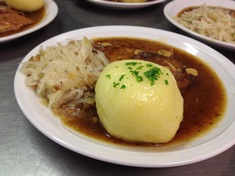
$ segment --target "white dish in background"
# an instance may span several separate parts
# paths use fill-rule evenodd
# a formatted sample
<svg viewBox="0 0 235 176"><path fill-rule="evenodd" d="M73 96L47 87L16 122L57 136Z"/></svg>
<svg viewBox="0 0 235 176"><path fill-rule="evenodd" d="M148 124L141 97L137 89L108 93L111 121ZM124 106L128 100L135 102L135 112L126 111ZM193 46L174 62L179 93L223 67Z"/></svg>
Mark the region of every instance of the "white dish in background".
<svg viewBox="0 0 235 176"><path fill-rule="evenodd" d="M45 0L46 11L45 14L44 18L36 25L28 29L11 35L3 37L0 37L0 44L11 40L16 39L20 37L24 36L40 29L49 24L57 15L58 11L58 7L54 1L52 0Z"/></svg>
<svg viewBox="0 0 235 176"><path fill-rule="evenodd" d="M46 47L55 45L59 42L64 44L70 39L80 40L85 36L90 39L100 37L131 37L148 39L160 41L184 50L196 56L208 64L216 72L223 83L227 92L228 102L227 109L222 120L221 120L216 128L214 128L204 135L190 142L167 148L161 147L157 147L151 149L121 146L113 144L109 144L78 133L76 135L68 130L61 124L60 119L53 114L36 96L34 92L24 84L25 76L19 72L19 67L16 72L14 82L14 89L16 98L19 105L28 120L40 131L49 138L68 149L83 155L96 159L112 163L130 166L145 167L169 167L190 164L204 160L214 156L222 152L231 147L235 144L235 111L234 107L235 101L235 65L225 57L213 49L197 41L185 36L170 32L151 28L128 26L102 26L100 27L93 27L76 30L56 36L44 42L36 47L26 55L22 62L28 61L31 56L37 54L40 47Z"/></svg>
<svg viewBox="0 0 235 176"><path fill-rule="evenodd" d="M131 3L118 2L114 2L103 0L86 0L88 1L97 5L98 5L111 8L120 9L135 9L142 8L150 6L166 1L167 0L155 0L147 2Z"/></svg>
<svg viewBox="0 0 235 176"><path fill-rule="evenodd" d="M197 6L203 5L204 3L209 6L218 6L230 9L234 9L235 11L235 3L234 1L226 0L225 1L221 0L194 0L196 1L190 0L176 0L169 2L164 8L164 14L167 19L174 25L187 33L200 39L210 44L227 49L235 51L235 44L224 42L210 38L195 32L189 29L188 29L174 20L174 17L180 12L184 9L188 7Z"/></svg>

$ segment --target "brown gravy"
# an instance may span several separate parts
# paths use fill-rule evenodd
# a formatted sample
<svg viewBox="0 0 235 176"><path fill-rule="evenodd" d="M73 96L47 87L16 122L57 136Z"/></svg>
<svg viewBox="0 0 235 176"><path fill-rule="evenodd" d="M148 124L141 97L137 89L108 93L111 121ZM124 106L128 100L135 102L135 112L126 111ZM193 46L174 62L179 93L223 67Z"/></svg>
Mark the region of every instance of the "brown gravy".
<svg viewBox="0 0 235 176"><path fill-rule="evenodd" d="M37 11L33 12L24 12L25 16L29 18L34 21L32 24L26 26L21 28L21 29L15 31L11 31L2 33L0 33L0 37L4 37L8 36L24 31L33 27L37 25L45 16L46 11L46 7L44 5L44 7ZM0 5L5 5L5 4L0 2Z"/></svg>
<svg viewBox="0 0 235 176"><path fill-rule="evenodd" d="M220 120L225 109L226 101L226 96L224 88L217 76L209 67L194 56L176 48L157 42L137 39L121 38L111 38L107 39L97 39L94 41L96 44L105 42L112 43L111 47L97 48L104 52L107 58L112 62L116 60L129 59L133 57L135 49L140 49L145 51L154 52L160 49L165 49L170 48L174 50L174 58L186 65L197 70L199 75L195 77L194 83L191 86L187 91L183 93L184 103L184 118L176 135L171 142L163 145L168 145L191 140L205 133L217 124ZM113 143L130 146L159 146L159 144L139 143L135 143L121 140L109 135L100 124L98 120L95 107L89 107L83 114L81 117L72 118L62 118L63 122L68 126L82 133L94 138L111 143ZM66 115L63 109L59 109L57 113L63 117Z"/></svg>

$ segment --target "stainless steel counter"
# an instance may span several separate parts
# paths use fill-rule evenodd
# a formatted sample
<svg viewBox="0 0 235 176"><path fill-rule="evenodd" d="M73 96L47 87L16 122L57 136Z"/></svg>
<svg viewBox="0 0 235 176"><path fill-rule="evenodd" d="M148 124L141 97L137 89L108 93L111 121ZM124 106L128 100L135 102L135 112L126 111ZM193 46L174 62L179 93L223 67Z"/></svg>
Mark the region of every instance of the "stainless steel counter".
<svg viewBox="0 0 235 176"><path fill-rule="evenodd" d="M55 20L45 27L33 33L18 39L0 45L0 136L0 176L65 176L69 175L84 176L98 175L103 176L109 175L116 176L124 175L131 176L154 176L158 175L165 176L171 176L175 175L186 176L206 176L210 175L217 176L235 176L235 146L219 155L207 160L197 163L185 166L170 168L139 168L123 166L108 163L89 158L73 152L65 148L50 140L36 129L26 118L21 111L15 99L13 87L14 75L19 63L28 52L37 45L49 38L67 31L93 26L112 25L130 25L150 27L167 30L182 34L187 35L170 24L163 15L163 7L167 2L152 6L147 8L136 10L120 10L108 9L93 5L82 0L55 0L59 8L59 13ZM234 63L235 63L235 53L233 52L215 48Z"/></svg>

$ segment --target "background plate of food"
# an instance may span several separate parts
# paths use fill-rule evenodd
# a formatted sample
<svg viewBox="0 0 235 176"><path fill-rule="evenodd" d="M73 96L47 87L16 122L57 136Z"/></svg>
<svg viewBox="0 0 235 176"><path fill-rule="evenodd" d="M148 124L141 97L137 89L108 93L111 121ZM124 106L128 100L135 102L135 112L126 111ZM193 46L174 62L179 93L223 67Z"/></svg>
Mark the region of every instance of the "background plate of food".
<svg viewBox="0 0 235 176"><path fill-rule="evenodd" d="M102 6L111 8L120 9L135 9L142 8L157 4L166 1L164 0L132 0L119 0L121 1L115 0L88 0L89 2Z"/></svg>
<svg viewBox="0 0 235 176"><path fill-rule="evenodd" d="M0 41L0 43L3 43L23 36L31 33L35 31L40 29L50 23L56 16L58 12L58 8L56 4L53 0L35 0L35 4L30 1L9 0L5 0L7 1L0 1L1 5L1 12L0 16L1 20ZM5 5L8 4L9 6Z"/></svg>
<svg viewBox="0 0 235 176"><path fill-rule="evenodd" d="M235 142L235 111L234 107L235 101L235 65L218 52L204 44L190 38L170 32L151 28L128 26L101 26L75 30L54 37L42 43L36 47L25 56L15 74L14 85L15 95L20 108L30 122L47 137L66 148L83 155L99 160L122 165L141 167L171 167L189 164L201 161L214 156L233 146Z"/></svg>
<svg viewBox="0 0 235 176"><path fill-rule="evenodd" d="M167 4L164 9L164 13L166 17L171 23L189 34L198 38L210 44L227 49L231 50L235 50L235 3L234 1L206 0L191 1L189 0L185 1L181 0L176 0L178 1L173 1ZM183 10L187 10L184 13Z"/></svg>

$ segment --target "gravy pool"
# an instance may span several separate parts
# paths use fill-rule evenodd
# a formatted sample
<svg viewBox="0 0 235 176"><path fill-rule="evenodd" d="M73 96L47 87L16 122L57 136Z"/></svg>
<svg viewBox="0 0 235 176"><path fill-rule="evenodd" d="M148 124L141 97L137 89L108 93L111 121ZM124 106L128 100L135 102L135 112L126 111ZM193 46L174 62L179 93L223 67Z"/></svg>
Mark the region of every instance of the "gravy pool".
<svg viewBox="0 0 235 176"><path fill-rule="evenodd" d="M193 84L182 94L184 101L184 118L176 135L169 143L158 145L160 144L148 143L137 143L118 139L109 135L101 125L98 120L95 105L83 110L81 117L69 118L62 118L64 124L80 132L89 136L106 142L129 146L163 146L192 140L199 136L203 135L206 132L216 126L221 119L226 106L226 96L224 88L221 82L213 70L212 70L204 63L192 55L174 47L155 41L127 38L111 38L103 39L102 38L94 40L95 46L100 46L101 43L112 44L108 47L98 47L97 49L101 50L111 62L116 60L129 59L134 56L134 50L141 50L151 52L155 52L161 49L173 50L175 59L188 66L197 70L199 75L195 77ZM56 114L63 117L66 116L62 108L57 110Z"/></svg>

